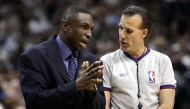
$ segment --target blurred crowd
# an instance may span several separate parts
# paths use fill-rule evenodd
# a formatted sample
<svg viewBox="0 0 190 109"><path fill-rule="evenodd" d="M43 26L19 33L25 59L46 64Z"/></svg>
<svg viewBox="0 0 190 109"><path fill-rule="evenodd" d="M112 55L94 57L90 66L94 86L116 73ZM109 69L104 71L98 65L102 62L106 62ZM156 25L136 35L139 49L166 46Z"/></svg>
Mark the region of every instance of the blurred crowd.
<svg viewBox="0 0 190 109"><path fill-rule="evenodd" d="M86 5L94 15L95 23L95 28L93 32L93 38L91 42L88 46L89 50L99 57L106 53L113 51L119 47L118 40L118 23L123 10L127 4L140 4L147 8L151 15L152 19L152 30L147 42L148 46L161 52L165 53L170 56L175 71L175 75L177 82L175 109L190 109L190 39L190 0L0 0L0 109L25 109L23 99L20 88L19 79L18 81L19 73L17 67L18 56L25 50L33 45L41 42L58 33L59 23L60 17L63 11L69 6L73 4L80 3Z"/></svg>

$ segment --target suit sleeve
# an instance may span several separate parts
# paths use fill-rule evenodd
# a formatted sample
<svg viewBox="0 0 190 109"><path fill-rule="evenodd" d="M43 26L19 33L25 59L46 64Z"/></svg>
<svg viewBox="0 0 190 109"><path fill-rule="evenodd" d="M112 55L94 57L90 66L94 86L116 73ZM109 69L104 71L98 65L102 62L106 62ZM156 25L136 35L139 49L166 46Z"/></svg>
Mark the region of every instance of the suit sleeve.
<svg viewBox="0 0 190 109"><path fill-rule="evenodd" d="M39 52L37 57L36 53L35 55L27 54L22 55L19 60L19 68L21 73L20 76L21 87L26 104L26 108L29 109L55 109L78 107L78 109L104 109L105 105L104 93L103 92L102 85L99 85L98 88L99 90L94 94L92 94L88 92L78 92L76 89L76 83L75 81L63 84L53 89L49 88L48 81L49 81L46 76L44 71L41 70L43 64L40 64L39 57L43 57L39 55L41 54Z"/></svg>
<svg viewBox="0 0 190 109"><path fill-rule="evenodd" d="M72 101L77 99L79 95L78 94L76 90L76 83L74 82L69 82L71 83L61 85L54 89L49 90L47 83L48 80L45 79L43 72L40 71L39 66L39 65L35 63L37 61L31 61L36 59L35 57L31 59L27 56L26 55L22 55L20 58L19 63L19 67L21 74L20 73L20 78L21 86L23 94L26 104L27 109L43 109L41 108L51 109L61 107L67 105L72 102Z"/></svg>
<svg viewBox="0 0 190 109"><path fill-rule="evenodd" d="M84 99L85 109L105 109L105 97L104 96L103 85L101 84L96 87L98 87L98 91L94 93L93 93L86 91L84 93Z"/></svg>
<svg viewBox="0 0 190 109"><path fill-rule="evenodd" d="M97 85L98 91L94 93L88 91L84 91L84 97L85 109L105 109L105 97L103 88L103 84L104 83L100 84ZM91 64L96 61L99 60L96 56L92 55L91 56L89 59L91 60L88 60L90 63Z"/></svg>

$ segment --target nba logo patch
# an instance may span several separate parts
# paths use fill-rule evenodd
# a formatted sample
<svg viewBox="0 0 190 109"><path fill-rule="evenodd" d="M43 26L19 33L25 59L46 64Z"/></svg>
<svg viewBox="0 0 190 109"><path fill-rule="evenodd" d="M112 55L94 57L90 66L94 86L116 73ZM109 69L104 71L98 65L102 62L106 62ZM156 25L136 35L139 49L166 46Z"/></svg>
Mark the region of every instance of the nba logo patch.
<svg viewBox="0 0 190 109"><path fill-rule="evenodd" d="M155 72L153 71L149 71L148 73L149 79L149 83L155 83Z"/></svg>

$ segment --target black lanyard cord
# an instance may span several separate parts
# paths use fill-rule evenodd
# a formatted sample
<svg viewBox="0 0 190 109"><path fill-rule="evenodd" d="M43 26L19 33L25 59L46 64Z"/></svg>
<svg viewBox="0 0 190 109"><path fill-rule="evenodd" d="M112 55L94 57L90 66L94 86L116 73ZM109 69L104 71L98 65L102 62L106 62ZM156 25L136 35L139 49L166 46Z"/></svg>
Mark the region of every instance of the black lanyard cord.
<svg viewBox="0 0 190 109"><path fill-rule="evenodd" d="M138 91L137 95L138 99L142 98L141 97L140 91L139 78L139 71L138 62L136 62L137 68L137 72L136 76L137 74L137 79ZM138 108L138 109L142 109L143 105L139 102L141 101L139 101Z"/></svg>

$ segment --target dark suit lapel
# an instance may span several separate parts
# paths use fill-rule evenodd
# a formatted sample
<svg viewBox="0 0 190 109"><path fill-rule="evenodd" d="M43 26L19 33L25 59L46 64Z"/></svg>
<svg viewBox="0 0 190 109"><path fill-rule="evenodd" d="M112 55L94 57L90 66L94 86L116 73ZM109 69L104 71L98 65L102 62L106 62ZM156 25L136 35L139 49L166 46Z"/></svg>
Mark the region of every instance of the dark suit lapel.
<svg viewBox="0 0 190 109"><path fill-rule="evenodd" d="M56 36L52 37L54 38L49 39L47 43L47 47L48 51L47 50L47 55L49 59L53 64L55 68L56 70L57 68L57 70L64 79L65 80L68 82L69 80L67 72L67 70L64 64L61 56L59 50L58 46L55 40Z"/></svg>

